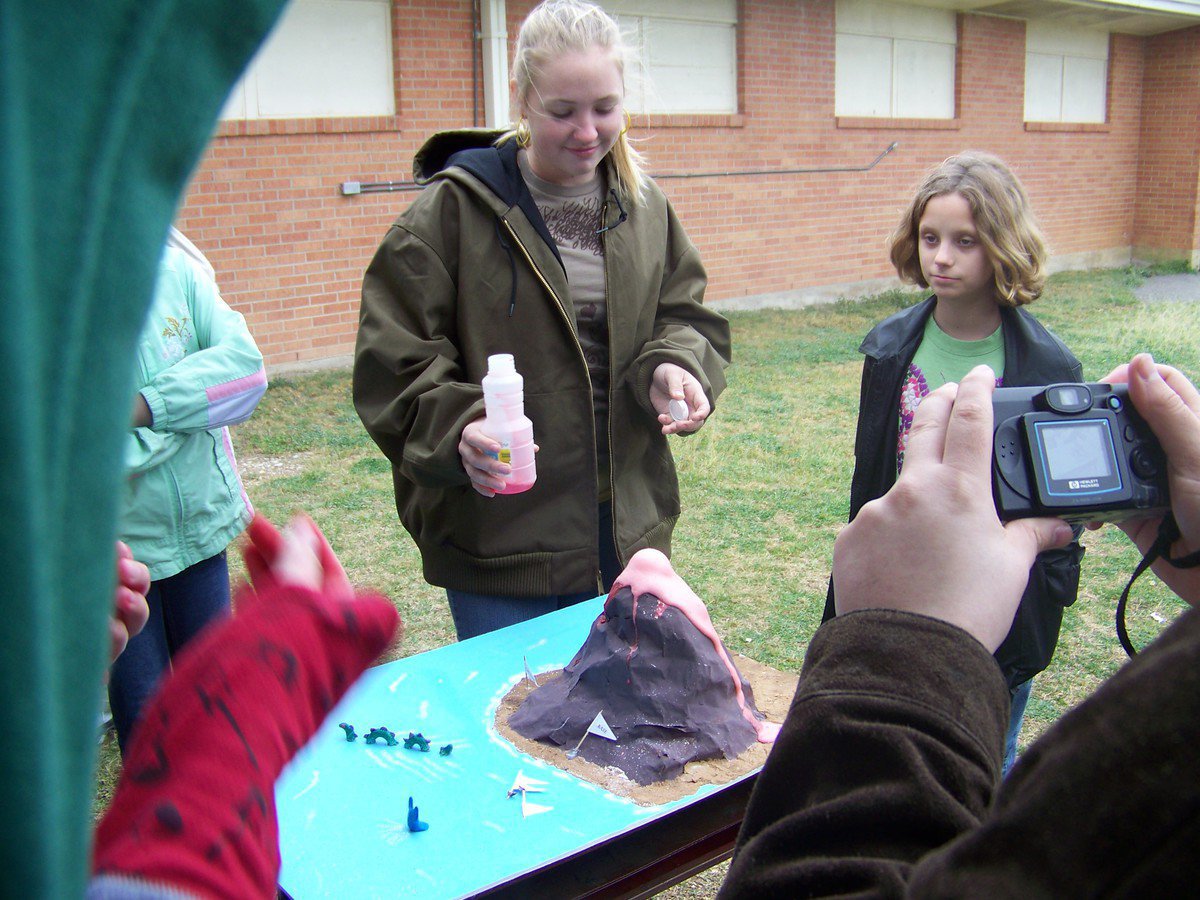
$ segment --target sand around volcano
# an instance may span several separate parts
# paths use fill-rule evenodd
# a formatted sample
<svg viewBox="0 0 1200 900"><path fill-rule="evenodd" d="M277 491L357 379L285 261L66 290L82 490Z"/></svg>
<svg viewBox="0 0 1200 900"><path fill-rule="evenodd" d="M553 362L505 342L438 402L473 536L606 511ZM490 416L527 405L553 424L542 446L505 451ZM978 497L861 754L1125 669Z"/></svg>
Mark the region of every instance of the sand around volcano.
<svg viewBox="0 0 1200 900"><path fill-rule="evenodd" d="M636 555L618 579L578 653L561 673L535 688L518 686L512 694L528 694L505 721L504 714L515 706L513 695L501 706L497 724L555 752L542 756L571 770L582 761L607 773L606 780L618 775L641 787L678 779L688 765L702 761L734 761L748 755L745 772L760 764L779 730L756 705L754 692L717 635L703 603L673 570L663 553L645 549ZM771 714L781 720L794 689L796 677L766 669L770 674Z"/></svg>

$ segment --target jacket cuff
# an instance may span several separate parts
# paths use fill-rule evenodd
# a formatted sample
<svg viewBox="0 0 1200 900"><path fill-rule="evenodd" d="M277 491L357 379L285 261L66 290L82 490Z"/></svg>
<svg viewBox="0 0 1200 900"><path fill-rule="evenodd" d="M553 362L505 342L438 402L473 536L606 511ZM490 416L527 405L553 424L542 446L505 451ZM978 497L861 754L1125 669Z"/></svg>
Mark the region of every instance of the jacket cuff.
<svg viewBox="0 0 1200 900"><path fill-rule="evenodd" d="M966 631L935 618L897 610L876 609L853 612L833 618L818 629L808 649L797 695L848 691L879 695L892 695L922 706L945 719L956 721L991 755L998 754L1007 730L1010 696L996 661L986 648Z"/></svg>
<svg viewBox="0 0 1200 900"><path fill-rule="evenodd" d="M166 404L160 392L151 385L142 388L139 392L145 400L152 416L152 421L149 427L153 430L162 430L165 426L167 418Z"/></svg>
<svg viewBox="0 0 1200 900"><path fill-rule="evenodd" d="M654 373L658 366L664 363L672 363L684 369L699 382L709 402L711 409L715 411L715 401L709 380L702 367L698 366L694 354L680 350L659 349L646 357L635 368L631 377L635 397L639 405L654 417L658 415L650 400L650 394Z"/></svg>

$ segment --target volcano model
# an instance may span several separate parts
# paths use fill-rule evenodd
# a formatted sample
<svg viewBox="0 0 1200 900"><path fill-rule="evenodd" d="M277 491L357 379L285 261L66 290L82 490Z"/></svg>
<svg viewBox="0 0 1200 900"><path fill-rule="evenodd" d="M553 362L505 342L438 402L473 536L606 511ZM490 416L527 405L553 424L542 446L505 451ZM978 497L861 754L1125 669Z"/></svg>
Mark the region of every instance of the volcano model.
<svg viewBox="0 0 1200 900"><path fill-rule="evenodd" d="M582 647L559 677L534 690L508 721L518 734L566 748L598 766L616 767L642 786L676 777L688 762L722 756L732 760L757 741L769 744L778 733L778 725L766 722L755 707L750 685L743 679L717 635L703 602L689 589L660 551L644 550L636 554L618 578ZM600 713L608 729L593 727Z"/></svg>

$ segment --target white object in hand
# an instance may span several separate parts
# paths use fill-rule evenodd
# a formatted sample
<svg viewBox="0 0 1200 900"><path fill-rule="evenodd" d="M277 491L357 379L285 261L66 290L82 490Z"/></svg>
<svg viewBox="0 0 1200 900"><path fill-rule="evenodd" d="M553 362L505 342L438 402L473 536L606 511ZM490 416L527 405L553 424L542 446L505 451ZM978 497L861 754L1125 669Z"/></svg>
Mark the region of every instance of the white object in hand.
<svg viewBox="0 0 1200 900"><path fill-rule="evenodd" d="M676 399L669 400L668 410L672 420L678 422L687 420L690 415L688 406L685 401Z"/></svg>
<svg viewBox="0 0 1200 900"><path fill-rule="evenodd" d="M483 432L501 445L501 449L490 456L511 466L511 473L503 478L507 485L496 494L514 494L529 490L536 480L536 471L532 423L524 414L523 397L523 378L516 372L513 356L509 354L495 354L488 357L488 371L482 380L486 419Z"/></svg>

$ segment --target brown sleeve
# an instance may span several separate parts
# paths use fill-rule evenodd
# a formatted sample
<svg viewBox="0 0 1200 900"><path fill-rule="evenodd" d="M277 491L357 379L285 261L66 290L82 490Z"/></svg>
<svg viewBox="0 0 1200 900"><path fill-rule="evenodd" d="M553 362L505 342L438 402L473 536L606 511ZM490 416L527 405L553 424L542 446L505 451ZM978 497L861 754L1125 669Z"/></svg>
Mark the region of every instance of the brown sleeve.
<svg viewBox="0 0 1200 900"><path fill-rule="evenodd" d="M993 657L966 632L931 618L893 611L869 610L838 617L821 626L811 642L793 705L752 795L722 897L819 896L859 893L881 895L902 894L913 864L927 853L977 826L992 798L999 776L1002 742L1008 714L1008 695Z"/></svg>
<svg viewBox="0 0 1200 900"><path fill-rule="evenodd" d="M1028 749L1005 781L985 822L942 850L927 857L913 873L912 893L946 896L1191 896L1196 891L1196 862L1200 839L1200 752L1196 745L1200 718L1200 610L1189 610L1155 642L1060 720Z"/></svg>

